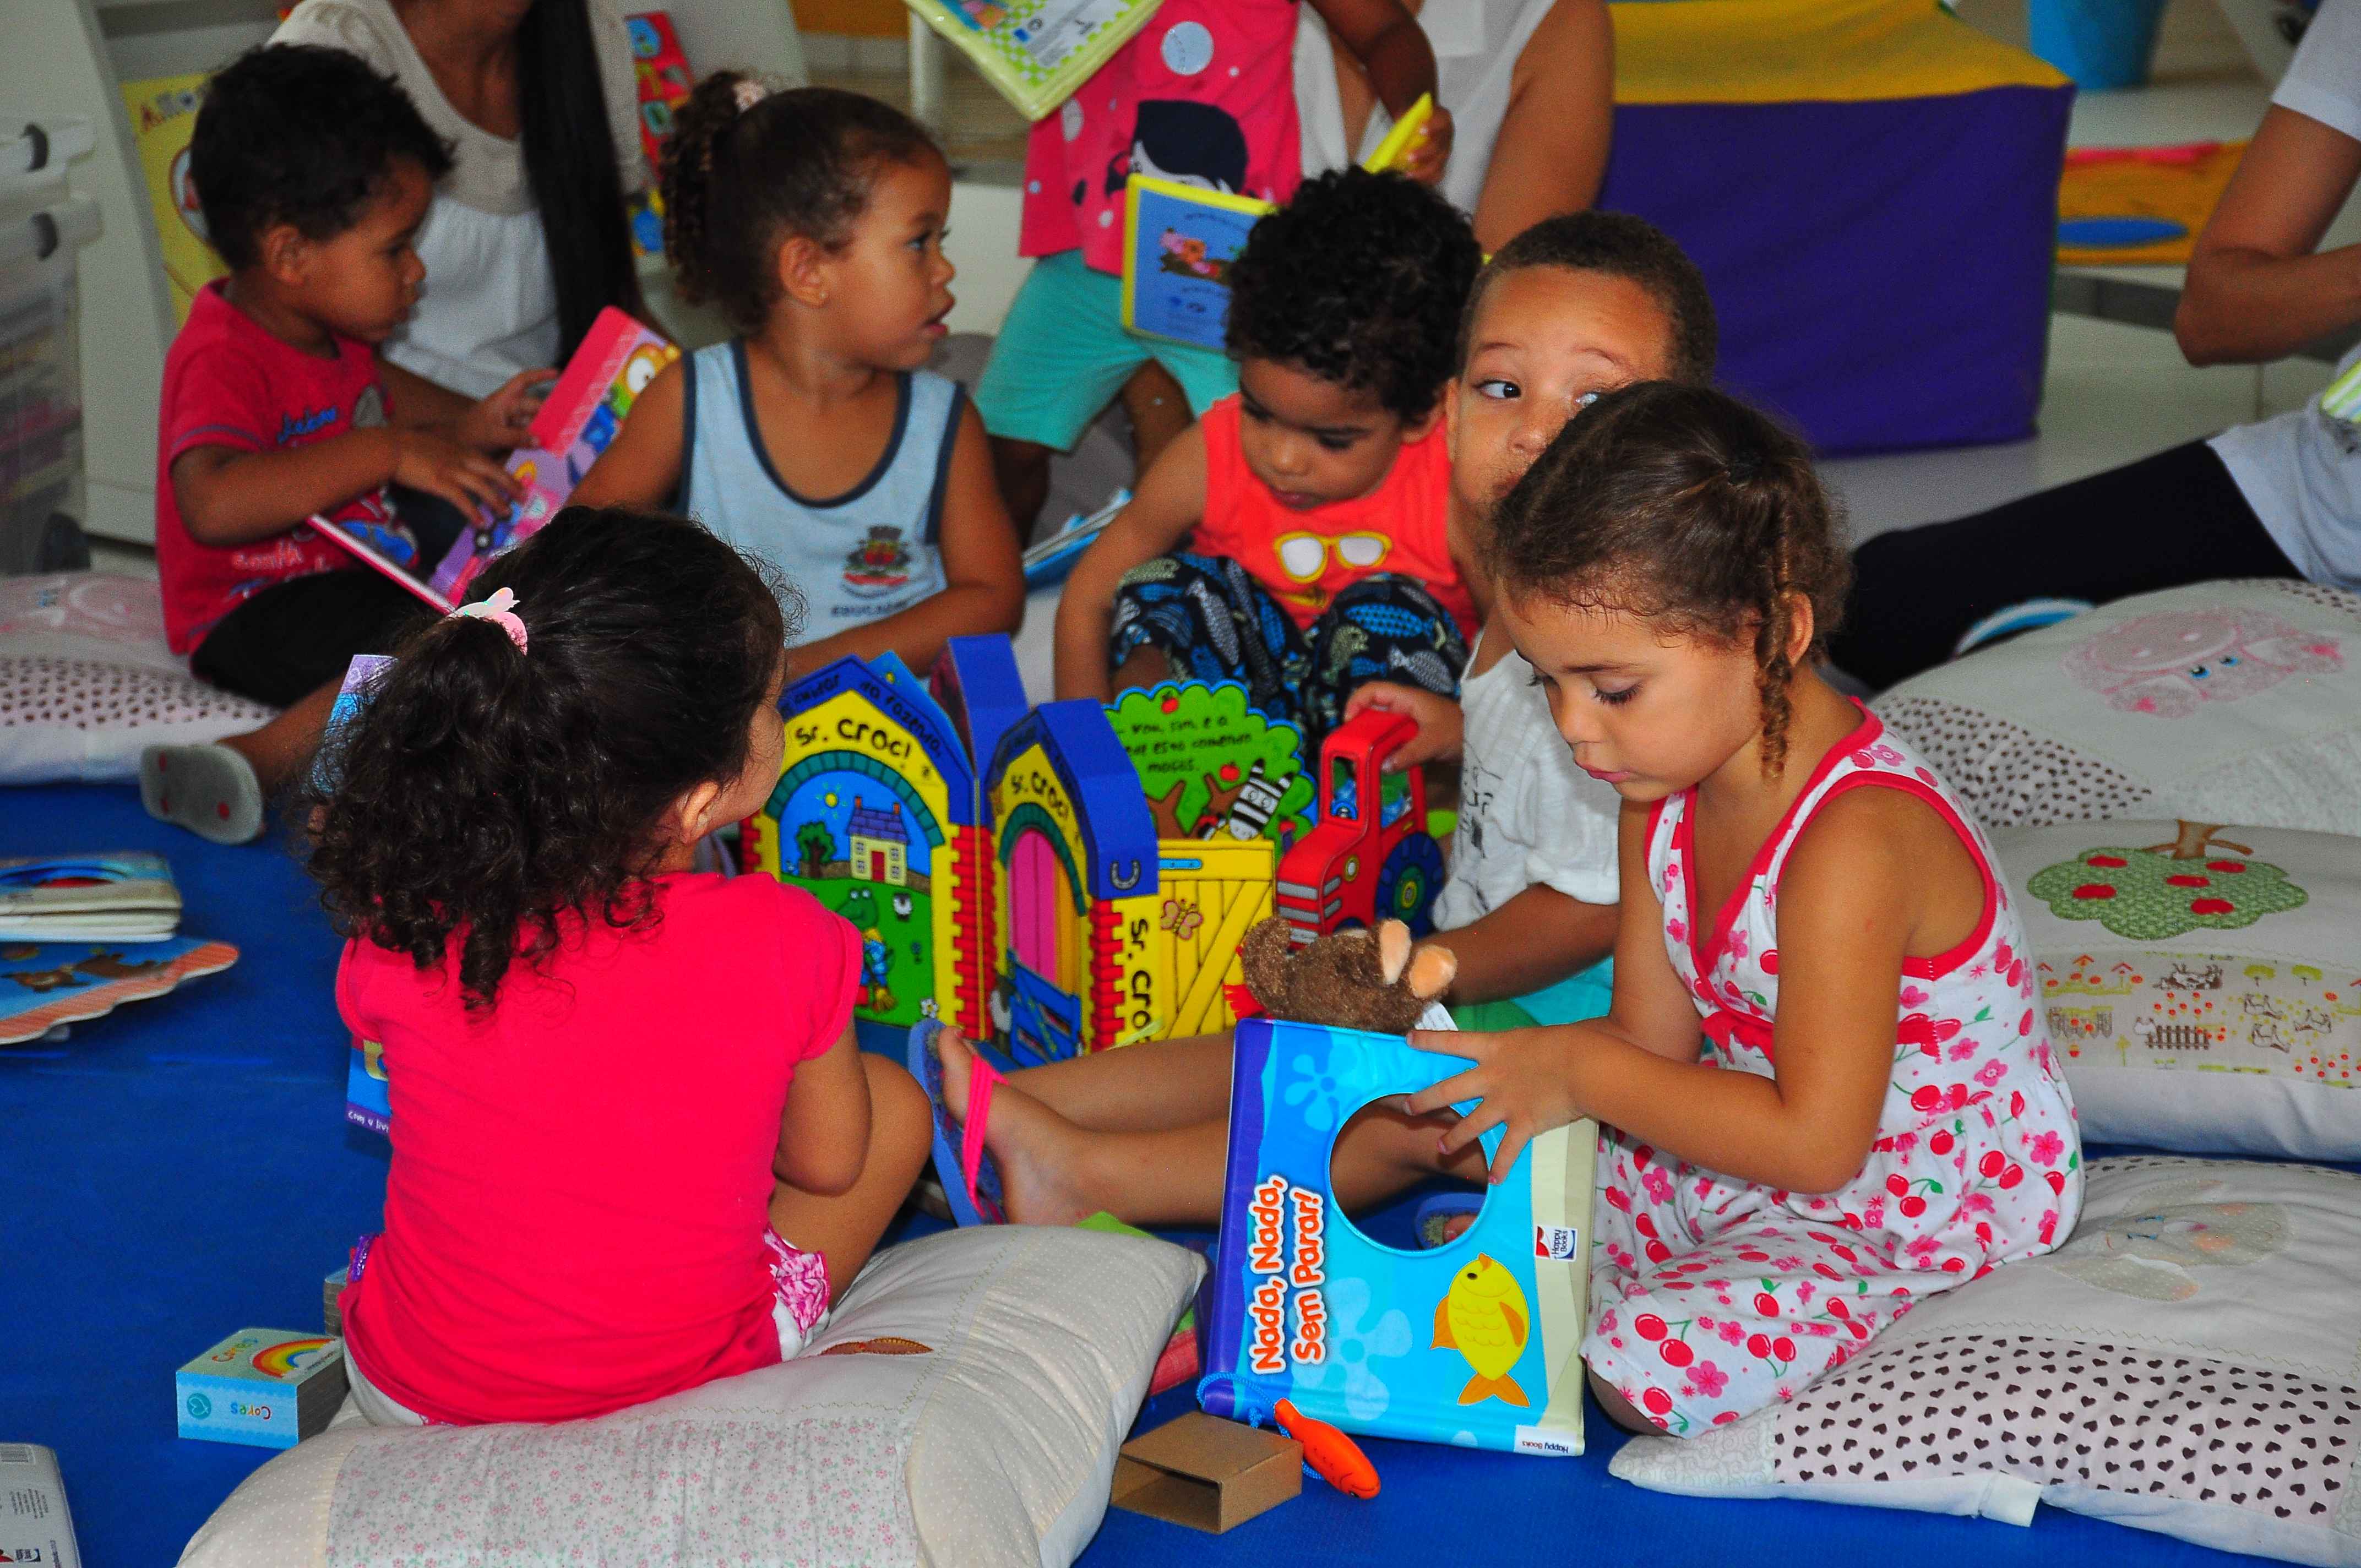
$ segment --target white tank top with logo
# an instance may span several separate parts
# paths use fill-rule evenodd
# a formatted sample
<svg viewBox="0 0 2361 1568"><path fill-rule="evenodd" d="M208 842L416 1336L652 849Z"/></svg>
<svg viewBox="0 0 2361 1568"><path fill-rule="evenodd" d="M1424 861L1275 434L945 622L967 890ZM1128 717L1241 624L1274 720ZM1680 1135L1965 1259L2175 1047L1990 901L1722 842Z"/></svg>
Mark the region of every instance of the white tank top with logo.
<svg viewBox="0 0 2361 1568"><path fill-rule="evenodd" d="M865 478L840 496L818 499L798 495L779 476L762 443L748 388L744 345L733 339L695 354L684 398L685 453L679 510L723 540L780 572L802 596L806 609L794 642L817 641L855 624L895 614L943 590L947 583L939 549L940 523L951 456L965 393L959 384L923 369L900 375L895 419L884 452Z"/></svg>

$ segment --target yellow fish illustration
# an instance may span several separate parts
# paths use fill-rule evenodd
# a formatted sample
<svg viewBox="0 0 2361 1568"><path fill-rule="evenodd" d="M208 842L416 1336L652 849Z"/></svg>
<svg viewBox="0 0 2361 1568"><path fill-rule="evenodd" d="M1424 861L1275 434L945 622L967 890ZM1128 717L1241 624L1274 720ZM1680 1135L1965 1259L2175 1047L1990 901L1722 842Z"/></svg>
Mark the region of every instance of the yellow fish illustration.
<svg viewBox="0 0 2361 1568"><path fill-rule="evenodd" d="M1456 1348L1475 1373L1458 1397L1463 1406L1494 1397L1519 1407L1531 1407L1527 1394L1507 1374L1519 1359L1528 1340L1531 1316L1527 1300L1511 1270L1487 1255L1479 1255L1459 1271L1436 1310L1433 1348Z"/></svg>

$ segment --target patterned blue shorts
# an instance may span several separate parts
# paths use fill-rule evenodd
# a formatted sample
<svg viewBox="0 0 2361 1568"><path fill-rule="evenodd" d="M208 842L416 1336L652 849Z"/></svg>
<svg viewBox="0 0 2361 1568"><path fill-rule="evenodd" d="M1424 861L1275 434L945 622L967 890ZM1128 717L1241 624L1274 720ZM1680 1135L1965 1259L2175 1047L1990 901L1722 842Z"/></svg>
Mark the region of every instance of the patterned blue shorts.
<svg viewBox="0 0 2361 1568"><path fill-rule="evenodd" d="M1180 678L1240 681L1256 708L1299 725L1310 748L1339 722L1352 690L1375 680L1407 684L1455 699L1468 649L1456 623L1424 586L1408 576L1377 573L1339 592L1307 631L1301 631L1276 598L1238 563L1226 557L1180 553L1150 560L1126 574L1116 590L1110 648L1111 668L1144 644L1163 652Z"/></svg>

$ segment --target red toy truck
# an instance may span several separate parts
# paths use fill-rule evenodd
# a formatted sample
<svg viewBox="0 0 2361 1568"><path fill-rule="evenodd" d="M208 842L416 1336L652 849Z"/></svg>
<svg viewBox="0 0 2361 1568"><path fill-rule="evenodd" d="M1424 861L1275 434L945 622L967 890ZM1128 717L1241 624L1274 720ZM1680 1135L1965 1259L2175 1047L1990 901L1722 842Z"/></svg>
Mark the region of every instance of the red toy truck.
<svg viewBox="0 0 2361 1568"><path fill-rule="evenodd" d="M1385 774L1381 762L1417 733L1413 719L1371 708L1331 732L1320 748L1316 818L1305 837L1284 853L1276 872L1274 912L1290 922L1298 946L1328 932L1399 918L1418 937L1431 932L1430 908L1444 874L1441 850L1428 831L1422 773L1418 769Z"/></svg>

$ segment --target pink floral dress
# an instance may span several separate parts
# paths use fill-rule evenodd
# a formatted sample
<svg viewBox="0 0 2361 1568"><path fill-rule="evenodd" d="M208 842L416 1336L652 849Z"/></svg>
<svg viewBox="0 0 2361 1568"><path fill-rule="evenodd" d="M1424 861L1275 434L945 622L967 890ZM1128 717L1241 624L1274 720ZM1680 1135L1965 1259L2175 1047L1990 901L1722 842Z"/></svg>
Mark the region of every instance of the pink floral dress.
<svg viewBox="0 0 2361 1568"><path fill-rule="evenodd" d="M1747 1183L1667 1157L1608 1128L1600 1135L1586 1360L1667 1432L1686 1435L1787 1398L1850 1357L1921 1298L2055 1246L2080 1212L2081 1177L2076 1113L2047 1039L2018 916L1993 870L1993 850L1932 770L1866 714L1862 725L1829 751L1710 928L1695 913L1693 791L1662 802L1650 825L1647 864L1663 909L1668 955L1704 1017L1704 1062L1771 1078L1778 988L1777 894L1786 857L1816 811L1839 792L1864 785L1903 789L1923 799L1953 828L1982 870L1987 902L1977 931L1941 957L1906 961L1897 1002L1894 1060L1875 1143L1861 1172L1838 1191L1814 1197Z"/></svg>

